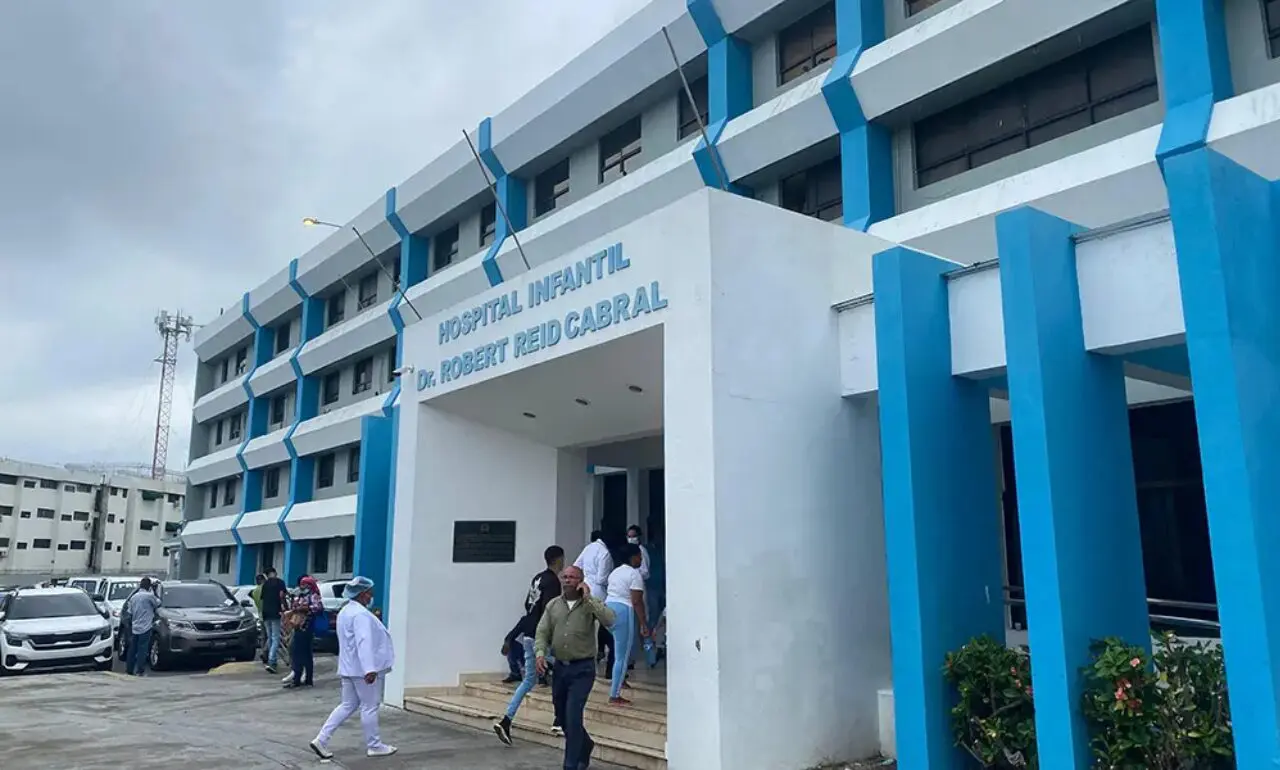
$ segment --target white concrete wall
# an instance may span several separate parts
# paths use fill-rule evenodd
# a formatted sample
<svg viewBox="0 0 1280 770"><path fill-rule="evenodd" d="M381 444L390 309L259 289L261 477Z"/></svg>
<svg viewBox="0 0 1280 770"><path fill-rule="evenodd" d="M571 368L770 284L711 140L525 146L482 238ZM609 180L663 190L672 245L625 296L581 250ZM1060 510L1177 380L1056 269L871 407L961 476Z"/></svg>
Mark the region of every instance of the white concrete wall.
<svg viewBox="0 0 1280 770"><path fill-rule="evenodd" d="M405 687L455 686L461 673L497 671L506 666L497 649L523 611L522 600L531 576L545 567L542 556L546 547L562 539L567 552L581 544L588 476L585 458L457 417L429 406L406 405L402 411L418 413L401 425L401 462L397 483L409 476L417 490L409 506L402 500L396 511L392 568L391 629L398 656L396 669L388 678L387 701L402 705ZM516 520L516 562L509 564L456 564L452 563L453 525L456 520Z"/></svg>

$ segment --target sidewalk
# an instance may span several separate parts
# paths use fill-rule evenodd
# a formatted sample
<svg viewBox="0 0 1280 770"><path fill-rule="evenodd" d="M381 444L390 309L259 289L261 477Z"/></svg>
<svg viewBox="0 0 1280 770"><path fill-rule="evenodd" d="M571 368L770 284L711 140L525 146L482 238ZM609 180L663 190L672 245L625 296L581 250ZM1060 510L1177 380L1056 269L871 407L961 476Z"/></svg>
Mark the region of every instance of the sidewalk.
<svg viewBox="0 0 1280 770"><path fill-rule="evenodd" d="M385 707L380 718L383 739L401 749L393 758L365 758L359 719L354 717L338 731L330 748L337 754L333 763L321 763L306 747L339 699L332 656L317 658L317 686L312 690L287 691L280 688L280 677L269 675L253 664L232 664L209 674L191 673L137 679L114 673L71 673L14 677L0 682L0 746L4 746L4 770L49 770L54 768L156 770L199 770L307 768L364 768L443 770L544 770L561 767L561 753L533 745L502 746L493 735L453 726ZM595 762L592 768L618 770Z"/></svg>

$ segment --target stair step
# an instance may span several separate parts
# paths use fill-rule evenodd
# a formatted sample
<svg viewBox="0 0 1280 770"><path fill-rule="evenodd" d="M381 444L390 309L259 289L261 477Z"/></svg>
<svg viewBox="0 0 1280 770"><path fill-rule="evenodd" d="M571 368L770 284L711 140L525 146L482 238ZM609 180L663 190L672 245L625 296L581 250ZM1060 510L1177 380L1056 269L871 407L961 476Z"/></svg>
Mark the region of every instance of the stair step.
<svg viewBox="0 0 1280 770"><path fill-rule="evenodd" d="M588 729L597 746L592 757L601 761L636 770L668 770L665 755L665 736L589 720ZM435 696L410 696L405 698L405 707L408 711L455 724L467 726L491 733L493 722L497 717L492 700L465 695L439 695ZM552 713L548 711L521 709L513 723L513 737L553 748L563 749L563 739L551 733Z"/></svg>
<svg viewBox="0 0 1280 770"><path fill-rule="evenodd" d="M659 701L653 693L629 693L625 696L633 702L628 706L612 706L608 704L608 693L595 687L587 703L586 716L589 729L592 724L602 724L615 725L641 731L666 735L666 704L664 699ZM503 713L514 692L514 687L497 682L472 682L465 685L465 694L488 702L497 714ZM550 688L536 687L525 697L518 714L531 709L553 714L554 708Z"/></svg>

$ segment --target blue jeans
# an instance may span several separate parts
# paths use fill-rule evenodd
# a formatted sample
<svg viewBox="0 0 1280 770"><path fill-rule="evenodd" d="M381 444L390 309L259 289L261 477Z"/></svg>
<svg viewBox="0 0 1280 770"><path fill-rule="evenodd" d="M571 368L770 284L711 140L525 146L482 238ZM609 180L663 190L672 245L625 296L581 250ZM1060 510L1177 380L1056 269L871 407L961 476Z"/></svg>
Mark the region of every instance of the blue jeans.
<svg viewBox="0 0 1280 770"><path fill-rule="evenodd" d="M533 688L537 679L534 639L527 636L521 636L519 640L523 651L523 679L516 689L506 711L506 716L510 719L514 718L521 703L525 697Z"/></svg>
<svg viewBox="0 0 1280 770"><path fill-rule="evenodd" d="M606 606L614 611L616 619L610 630L613 636L615 652L610 697L619 697L621 688L624 682L637 628L634 610L631 605L620 602L609 602Z"/></svg>
<svg viewBox="0 0 1280 770"><path fill-rule="evenodd" d="M292 663L293 680L294 685L303 684L313 684L314 668L314 634L312 630L299 628L293 633L290 648Z"/></svg>
<svg viewBox="0 0 1280 770"><path fill-rule="evenodd" d="M276 665L278 652L281 639L282 630L280 617L263 620L268 639L267 644L267 665L273 667Z"/></svg>
<svg viewBox="0 0 1280 770"><path fill-rule="evenodd" d="M553 698L556 712L561 715L565 738L565 752L563 766L566 770L578 770L589 761L595 745L587 731L583 719L585 707L596 678L595 659L588 658L571 662L557 662L554 669L553 688Z"/></svg>
<svg viewBox="0 0 1280 770"><path fill-rule="evenodd" d="M133 633L129 642L126 658L127 668L127 674L142 676L145 672L149 659L149 653L151 644L152 632L148 631L144 633Z"/></svg>
<svg viewBox="0 0 1280 770"><path fill-rule="evenodd" d="M510 646L507 656L510 677L514 679L519 679L523 676L522 671L522 666L525 661L525 654L517 640L517 643Z"/></svg>

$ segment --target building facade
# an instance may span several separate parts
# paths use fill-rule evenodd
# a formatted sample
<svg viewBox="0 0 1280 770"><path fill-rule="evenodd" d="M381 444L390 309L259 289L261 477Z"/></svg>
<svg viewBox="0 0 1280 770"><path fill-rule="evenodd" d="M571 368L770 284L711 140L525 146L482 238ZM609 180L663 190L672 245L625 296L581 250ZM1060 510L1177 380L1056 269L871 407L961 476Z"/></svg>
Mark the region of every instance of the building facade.
<svg viewBox="0 0 1280 770"><path fill-rule="evenodd" d="M168 574L170 548L177 544L177 535L184 517L185 483L177 480L153 480L120 473L106 474L0 459L0 583L59 576L95 574Z"/></svg>
<svg viewBox="0 0 1280 770"><path fill-rule="evenodd" d="M183 569L245 583L267 562L297 575L366 573L377 581L401 659L386 688L395 705L500 666L491 650L512 623L508 607L552 541L574 553L592 529L644 522L662 562L669 645L665 761L673 768L796 768L888 751L909 769L964 766L949 734L942 657L980 633L1030 642L1041 758L1046 767L1088 767L1078 679L1091 639L1118 635L1143 644L1152 625L1170 624L1223 640L1240 766L1280 762L1280 533L1269 463L1280 451L1280 410L1271 394L1280 363L1279 266L1280 6L1255 0L658 0L471 134L484 171L461 140L201 330ZM691 85L688 99L663 32Z"/></svg>

